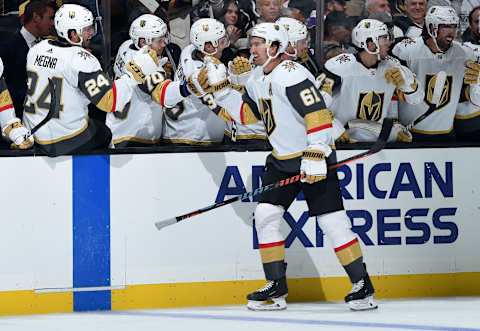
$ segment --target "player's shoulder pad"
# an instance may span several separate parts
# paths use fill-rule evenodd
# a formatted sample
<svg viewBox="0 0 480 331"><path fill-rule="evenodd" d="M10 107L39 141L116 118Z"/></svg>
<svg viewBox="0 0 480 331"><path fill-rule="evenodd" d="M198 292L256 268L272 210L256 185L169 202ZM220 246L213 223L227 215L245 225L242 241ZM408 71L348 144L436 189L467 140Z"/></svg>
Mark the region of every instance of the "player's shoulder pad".
<svg viewBox="0 0 480 331"><path fill-rule="evenodd" d="M358 62L355 55L347 53L342 53L326 61L324 67L329 71L336 75L340 76L344 76L349 74L353 72L354 67Z"/></svg>
<svg viewBox="0 0 480 331"><path fill-rule="evenodd" d="M326 108L326 106L322 96L320 92L311 80L305 78L304 80L296 83L296 84L286 87L286 96L291 104L297 111L301 116L305 116L306 114Z"/></svg>
<svg viewBox="0 0 480 331"><path fill-rule="evenodd" d="M195 59L194 56L195 47L192 45L188 46L182 50L180 57L180 61L179 66L181 66L185 77L188 77L194 73L199 65L198 61L201 61Z"/></svg>
<svg viewBox="0 0 480 331"><path fill-rule="evenodd" d="M462 47L466 53L471 55L470 51L471 52L473 52L474 60L478 62L479 60L480 62L480 45L474 44L470 42L466 42L464 43L463 43Z"/></svg>
<svg viewBox="0 0 480 331"><path fill-rule="evenodd" d="M293 61L287 60L280 63L275 69L272 74L272 81L275 85L287 87L288 86L294 85L306 79L307 77L301 65Z"/></svg>
<svg viewBox="0 0 480 331"><path fill-rule="evenodd" d="M391 66L397 67L401 65L402 65L401 61L397 58L393 56L387 56L384 60L385 65L388 67L393 67Z"/></svg>
<svg viewBox="0 0 480 331"><path fill-rule="evenodd" d="M457 41L453 41L451 46L458 50L458 53L457 53L459 57L463 56L467 60L471 60L476 61L478 58L480 54L479 53L479 46L477 45L469 44L472 46L470 46L466 44L462 44Z"/></svg>
<svg viewBox="0 0 480 331"><path fill-rule="evenodd" d="M69 61L73 69L78 72L92 72L96 71L101 70L101 66L97 58L92 54L86 50L80 47L72 47L71 51L72 53L72 57Z"/></svg>
<svg viewBox="0 0 480 331"><path fill-rule="evenodd" d="M406 59L407 58L409 53L413 52L420 47L423 43L424 42L420 42L421 38L422 37L415 38L406 37L402 38L398 38L400 39L392 46L391 50L392 54L402 59Z"/></svg>

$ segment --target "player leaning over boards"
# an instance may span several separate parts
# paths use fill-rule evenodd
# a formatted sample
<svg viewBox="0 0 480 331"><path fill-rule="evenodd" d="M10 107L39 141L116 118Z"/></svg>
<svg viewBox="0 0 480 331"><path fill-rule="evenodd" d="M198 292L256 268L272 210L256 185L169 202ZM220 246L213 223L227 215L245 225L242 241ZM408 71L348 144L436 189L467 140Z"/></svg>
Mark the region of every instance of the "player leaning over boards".
<svg viewBox="0 0 480 331"><path fill-rule="evenodd" d="M415 73L420 86L424 86L425 92L424 102L417 105L399 104L399 118L402 123L407 125L426 112L432 105L433 92L439 72L444 71L447 77L443 86L443 90L440 100L436 105L433 113L412 128L413 141L446 141L454 139L453 129L454 123L454 118L460 100L465 96L471 101L479 98L474 85L478 85L479 66L467 61L476 59L472 49L463 46L454 40L456 36L459 23L459 19L454 9L448 6L434 6L429 8L425 18L425 24L422 36L414 39L405 39L393 46L392 53L401 60L406 62L409 68ZM467 85L471 93L465 93Z"/></svg>
<svg viewBox="0 0 480 331"><path fill-rule="evenodd" d="M319 91L297 63L282 59L281 55L285 52L288 45L288 36L284 28L274 23L260 23L253 28L250 35L251 53L256 66L247 83L243 95L229 88L220 89L227 78L225 66L214 59L207 61L208 80L204 84L205 89L214 91L217 103L226 109L235 121L244 124L257 122L263 120L273 151L266 159L266 171L262 178L263 185L267 185L299 173L306 175L302 182L267 192L261 196L255 211L255 223L260 245L260 253L267 284L262 288L248 295L248 308L255 310L277 310L286 308L287 289L285 255L285 239L279 229L283 214L289 207L301 189L305 195L310 215L315 217L323 231L331 240L337 256L353 284L352 291L344 298L352 310L372 309L378 307L373 298L374 290L366 269L358 239L351 229L351 224L344 209L336 171L327 173L327 164L334 161L335 153L332 149L334 142L332 136L332 116L326 107Z"/></svg>
<svg viewBox="0 0 480 331"><path fill-rule="evenodd" d="M160 101L170 81L164 79L163 75L145 75L142 70L153 72L158 65L157 54L147 48L126 65L126 74L112 82L102 70L99 62L86 48L96 32L95 23L92 13L84 7L73 4L65 4L55 14L55 27L60 41L45 40L31 48L27 57L27 72L28 84L27 95L24 107L24 122L31 129L44 119L50 106L51 99L47 80L52 79L56 92L56 110L51 119L34 134L35 142L48 156L55 156L110 146L111 132L105 124L88 118L88 104L93 103L101 110L107 112L124 111L131 98L133 89L138 86L149 94L156 102ZM175 88L170 88L176 103L182 99L180 84L176 83Z"/></svg>
<svg viewBox="0 0 480 331"><path fill-rule="evenodd" d="M160 142L163 126L164 107L168 101L168 94L160 94L160 100L152 100L149 91L145 91L141 85L134 89L131 101L122 112L112 112L107 114L106 123L111 130L113 135L112 143L117 147L147 146ZM157 16L149 14L144 14L135 19L132 23L129 30L130 39L126 41L120 46L115 60L114 71L117 78L127 74L128 63L147 50L153 50L156 54L152 60L150 68L142 67L142 71L147 75L156 74L152 76L157 80L164 80L164 66L170 60L166 57L160 58L159 54L164 54L169 42L169 38L167 25ZM166 80L165 85L170 84Z"/></svg>
<svg viewBox="0 0 480 331"><path fill-rule="evenodd" d="M46 115L50 106L50 102L57 102L57 111L49 121L34 134L35 141L41 149L50 156L56 156L68 153L106 147L110 144L111 132L103 123L88 118L88 105L91 101L100 109L107 112L121 111L130 100L133 87L137 85L136 81L126 76L112 82L102 70L99 62L86 48L96 32L95 21L91 12L82 6L71 4L65 4L55 14L54 22L59 41L44 40L30 49L27 58L27 95L24 105L24 120L27 127L31 128L37 125ZM53 81L57 93L57 100L51 100L48 85L48 78Z"/></svg>
<svg viewBox="0 0 480 331"><path fill-rule="evenodd" d="M323 89L331 92L334 100L330 108L338 120L348 127L348 132L351 142L364 141L362 142L376 141L381 130L381 123L387 115L392 98L395 93L402 101L414 105L422 102L424 95L423 89L418 83L410 69L403 65L396 59L388 55L392 40L387 25L377 20L371 19L364 19L359 22L352 31L352 41L358 52L354 54L340 54L328 60L324 65L327 76ZM395 123L389 137L389 141L411 142L412 138L410 132L399 123Z"/></svg>
<svg viewBox="0 0 480 331"><path fill-rule="evenodd" d="M11 148L16 149L30 149L33 145L33 138L30 134L29 130L26 129L19 119L15 116L15 112L12 100L5 81L3 77L3 71L4 67L1 57L0 60L0 124L2 135L12 141Z"/></svg>

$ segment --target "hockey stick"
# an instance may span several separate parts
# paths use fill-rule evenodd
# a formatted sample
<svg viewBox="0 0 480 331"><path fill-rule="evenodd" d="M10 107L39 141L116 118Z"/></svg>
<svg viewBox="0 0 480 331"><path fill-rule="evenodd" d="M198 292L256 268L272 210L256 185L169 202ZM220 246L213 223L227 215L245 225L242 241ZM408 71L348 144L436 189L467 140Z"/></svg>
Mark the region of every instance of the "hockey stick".
<svg viewBox="0 0 480 331"><path fill-rule="evenodd" d="M49 110L47 114L44 119L40 122L30 131L30 135L34 135L35 131L36 132L52 118L56 110L57 106L57 92L55 86L55 85L51 79L49 77L48 82L48 84L51 98L50 99L50 103Z"/></svg>
<svg viewBox="0 0 480 331"><path fill-rule="evenodd" d="M223 206L230 204L239 200L249 199L268 191L298 182L302 179L302 175L298 174L289 178L283 179L274 183L258 188L252 192L247 192L239 196L233 197L222 202L219 202L211 205L186 214L159 221L155 223L156 228L160 230L165 227L182 221L189 218ZM389 118L385 118L383 122L381 131L378 139L372 147L368 151L358 154L331 165L327 169L333 170L337 169L343 165L359 160L379 152L385 147L393 125L393 120Z"/></svg>
<svg viewBox="0 0 480 331"><path fill-rule="evenodd" d="M441 98L446 79L446 73L443 71L441 71L436 74L436 79L432 97L430 106L426 112L417 118L410 124L405 128L410 131L413 127L422 121L436 110Z"/></svg>

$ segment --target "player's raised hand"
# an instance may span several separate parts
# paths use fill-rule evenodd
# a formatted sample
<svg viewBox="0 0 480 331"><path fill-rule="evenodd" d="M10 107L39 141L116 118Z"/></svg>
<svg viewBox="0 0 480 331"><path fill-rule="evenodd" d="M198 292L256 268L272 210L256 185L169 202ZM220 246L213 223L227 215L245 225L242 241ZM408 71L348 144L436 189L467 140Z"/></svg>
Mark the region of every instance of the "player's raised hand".
<svg viewBox="0 0 480 331"><path fill-rule="evenodd" d="M476 62L472 61L468 61L465 66L464 79L464 83L470 85L477 84L479 83L480 73L480 64Z"/></svg>
<svg viewBox="0 0 480 331"><path fill-rule="evenodd" d="M252 71L252 66L248 59L243 57L238 56L228 63L228 77L231 83L239 88L245 86L249 78Z"/></svg>

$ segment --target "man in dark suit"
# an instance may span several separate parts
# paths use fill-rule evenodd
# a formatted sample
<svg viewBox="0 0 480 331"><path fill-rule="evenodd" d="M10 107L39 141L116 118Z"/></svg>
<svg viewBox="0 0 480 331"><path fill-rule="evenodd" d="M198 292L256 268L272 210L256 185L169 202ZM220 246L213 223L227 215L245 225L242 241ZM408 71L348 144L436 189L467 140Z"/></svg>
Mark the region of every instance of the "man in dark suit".
<svg viewBox="0 0 480 331"><path fill-rule="evenodd" d="M4 75L6 82L9 87L17 117L22 118L23 112L23 104L27 90L26 67L26 60L29 49L35 45L42 38L52 34L54 25L54 15L56 8L56 3L48 0L32 0L25 8L23 16L23 27L11 37L0 45L0 56L3 60L5 67Z"/></svg>

